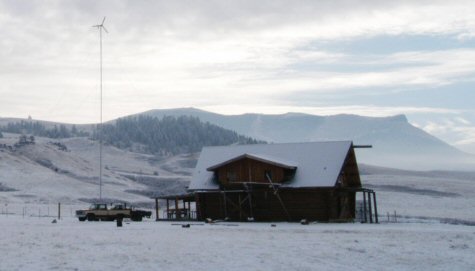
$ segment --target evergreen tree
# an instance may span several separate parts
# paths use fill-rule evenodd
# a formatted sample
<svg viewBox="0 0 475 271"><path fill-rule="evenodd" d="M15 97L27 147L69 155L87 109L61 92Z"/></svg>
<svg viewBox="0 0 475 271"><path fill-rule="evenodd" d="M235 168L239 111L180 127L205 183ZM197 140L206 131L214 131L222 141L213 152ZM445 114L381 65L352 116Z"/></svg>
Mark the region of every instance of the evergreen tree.
<svg viewBox="0 0 475 271"><path fill-rule="evenodd" d="M78 131L76 127L76 125L72 125L71 132L71 133L73 136L77 136L78 135Z"/></svg>
<svg viewBox="0 0 475 271"><path fill-rule="evenodd" d="M47 137L54 138L67 138L73 136L89 136L89 133L82 131L78 131L77 126L73 125L70 130L65 124L60 124L59 127L55 124L53 128L47 129L44 125L37 121L22 121L18 122L9 122L6 126L0 127L0 131L12 133L23 134L31 134L35 136Z"/></svg>
<svg viewBox="0 0 475 271"><path fill-rule="evenodd" d="M103 124L103 142L120 148L124 148L158 155L168 155L172 154L196 152L200 151L203 146L262 143L250 138L239 135L235 132L220 127L209 123L203 123L198 118L189 116L172 117L166 116L161 119L155 117L145 116L120 118L113 124ZM93 133L93 138L98 140L97 126Z"/></svg>

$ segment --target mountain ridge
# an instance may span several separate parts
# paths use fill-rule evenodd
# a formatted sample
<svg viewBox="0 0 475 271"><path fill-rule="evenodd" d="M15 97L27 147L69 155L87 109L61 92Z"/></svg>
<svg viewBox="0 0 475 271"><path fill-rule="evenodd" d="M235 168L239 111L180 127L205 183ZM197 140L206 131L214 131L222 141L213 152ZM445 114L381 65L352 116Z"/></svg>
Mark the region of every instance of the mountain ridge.
<svg viewBox="0 0 475 271"><path fill-rule="evenodd" d="M188 108L164 109L151 110L123 117L124 118L145 115L160 118L167 116L173 117L188 116L196 117L203 122L207 122L249 137L271 143L287 143L317 141L351 140L357 145L373 145L373 150L358 150L357 158L364 163L380 166L419 170L435 170L439 169L456 170L463 170L472 169L475 164L475 156L464 152L417 127L410 124L406 116L401 114L387 117L369 117L352 114L343 114L322 116L293 112L281 114L269 114L249 113L237 115L224 115L190 107ZM95 125L77 125L78 129L90 130ZM104 123L107 124L115 124L118 119ZM55 122L48 122L50 126Z"/></svg>
<svg viewBox="0 0 475 271"><path fill-rule="evenodd" d="M157 117L187 115L197 117L204 122L208 122L250 137L272 143L281 143L338 140L350 140L357 144L372 145L373 149L369 151L361 151L358 155L364 163L374 164L381 166L394 166L409 169L422 169L426 170L442 168L449 169L465 169L473 166L475 156L464 152L421 129L410 124L406 116L401 114L387 117L369 117L352 114L343 114L323 116L292 112L281 114L269 114L249 113L237 115L223 115L194 108L179 108L175 109L158 109L146 111L135 115L147 115Z"/></svg>

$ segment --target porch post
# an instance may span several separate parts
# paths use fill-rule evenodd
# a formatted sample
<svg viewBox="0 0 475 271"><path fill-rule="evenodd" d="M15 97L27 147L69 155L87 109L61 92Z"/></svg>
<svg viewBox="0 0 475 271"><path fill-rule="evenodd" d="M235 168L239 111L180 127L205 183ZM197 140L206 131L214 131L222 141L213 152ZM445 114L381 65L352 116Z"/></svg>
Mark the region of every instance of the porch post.
<svg viewBox="0 0 475 271"><path fill-rule="evenodd" d="M375 219L375 223L379 223L378 219L377 204L376 198L376 194L373 190L373 199L374 203Z"/></svg>
<svg viewBox="0 0 475 271"><path fill-rule="evenodd" d="M188 212L187 210L188 214L188 219L191 219L191 200L189 200L188 203Z"/></svg>
<svg viewBox="0 0 475 271"><path fill-rule="evenodd" d="M221 192L223 193L224 205L224 219L226 219L228 217L227 212L227 202L226 193L225 191Z"/></svg>
<svg viewBox="0 0 475 271"><path fill-rule="evenodd" d="M373 217L372 209L371 196L371 192L368 192L368 201L369 213L369 217L370 223L373 223L373 220L372 215Z"/></svg>
<svg viewBox="0 0 475 271"><path fill-rule="evenodd" d="M239 213L239 220L242 220L242 212L241 197L241 193L238 193Z"/></svg>
<svg viewBox="0 0 475 271"><path fill-rule="evenodd" d="M181 214L179 218L179 208L178 197L175 197L175 219L179 220L177 219L181 218Z"/></svg>
<svg viewBox="0 0 475 271"><path fill-rule="evenodd" d="M167 219L170 219L169 204L169 199L168 198L166 199L167 205Z"/></svg>
<svg viewBox="0 0 475 271"><path fill-rule="evenodd" d="M366 193L363 189L363 213L364 223L367 223L367 215L366 200Z"/></svg>
<svg viewBox="0 0 475 271"><path fill-rule="evenodd" d="M159 207L158 198L155 198L155 209L156 217L156 221L159 221Z"/></svg>
<svg viewBox="0 0 475 271"><path fill-rule="evenodd" d="M248 191L248 195L250 208L250 215L253 220L254 218L253 214L252 199L252 195L250 191Z"/></svg>

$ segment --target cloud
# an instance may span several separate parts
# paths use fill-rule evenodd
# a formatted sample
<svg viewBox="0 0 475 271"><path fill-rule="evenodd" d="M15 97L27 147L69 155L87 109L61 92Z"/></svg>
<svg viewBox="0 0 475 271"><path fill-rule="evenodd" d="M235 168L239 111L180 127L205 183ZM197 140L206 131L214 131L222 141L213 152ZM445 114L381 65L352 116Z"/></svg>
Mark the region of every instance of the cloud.
<svg viewBox="0 0 475 271"><path fill-rule="evenodd" d="M451 114L439 114L438 117L434 117L430 120L421 121L419 120L413 123L416 126L442 139L452 143L455 146L467 152L475 153L475 126L472 121L462 115L470 117L471 119L475 119L473 112L455 112Z"/></svg>
<svg viewBox="0 0 475 271"><path fill-rule="evenodd" d="M435 87L473 80L475 71L475 49L469 46L436 50L429 48L406 49L389 53L339 51L331 46L343 42L351 46L354 40L369 40L375 37L408 36L432 37L436 36L463 42L472 40L475 35L475 5L470 1L269 1L104 1L0 1L0 94L2 98L1 116L25 116L31 114L34 118L81 123L98 121L99 112L98 77L98 34L91 26L107 16L106 25L110 33L104 36L104 116L106 120L150 109L193 106L228 114L250 112L281 113L292 111L321 114L351 113L372 116L384 116L398 114L426 114L427 118L445 114L458 117L458 110L427 106L417 107L402 104L385 107L388 93L407 91L414 88L426 88L428 93ZM473 119L452 119L454 125L420 122L420 126L458 142L465 142ZM369 105L354 102L354 96L381 96L380 101ZM331 103L332 99L341 99L341 107Z"/></svg>

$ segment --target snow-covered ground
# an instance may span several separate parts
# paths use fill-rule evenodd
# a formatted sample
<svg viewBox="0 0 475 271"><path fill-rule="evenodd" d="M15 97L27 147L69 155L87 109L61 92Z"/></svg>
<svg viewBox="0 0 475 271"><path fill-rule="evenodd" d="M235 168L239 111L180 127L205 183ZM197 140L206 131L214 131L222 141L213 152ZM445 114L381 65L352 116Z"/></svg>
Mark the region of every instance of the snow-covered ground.
<svg viewBox="0 0 475 271"><path fill-rule="evenodd" d="M270 223L251 223L207 224L192 225L187 229L169 222L125 222L123 228L118 228L114 222L79 222L71 217L64 218L57 223L51 223L52 218L14 215L0 215L0 270L209 270L473 270L475 263L475 227L457 225L404 223L386 224L314 224L308 225L277 223L273 228Z"/></svg>
<svg viewBox="0 0 475 271"><path fill-rule="evenodd" d="M403 175L396 175L379 174L375 175L362 175L362 181L364 186L369 187L375 190L377 195L378 210L383 218L388 213L393 214L395 210L398 215L414 217L423 217L462 220L469 221L475 223L475 184L475 180L469 179L462 179L442 177L430 177Z"/></svg>
<svg viewBox="0 0 475 271"><path fill-rule="evenodd" d="M94 199L99 197L99 148L98 143L85 138L53 139L37 137L35 144L20 147L13 150L0 146L0 203L19 204L27 203L44 204L60 202L64 204L74 204ZM188 165L190 158L186 155L180 155L164 159L160 159L151 155L129 152L110 146L103 146L103 197L109 199L118 199L134 203L146 204L151 201L148 195L145 195L141 192L152 190L156 187L174 189L178 180L186 184L191 175L192 167ZM19 135L4 133L4 138L0 139L0 144L9 146L13 146L18 140ZM66 151L62 150L56 144L61 144L67 147ZM167 185L170 180L175 181ZM178 188L185 186L181 184Z"/></svg>

